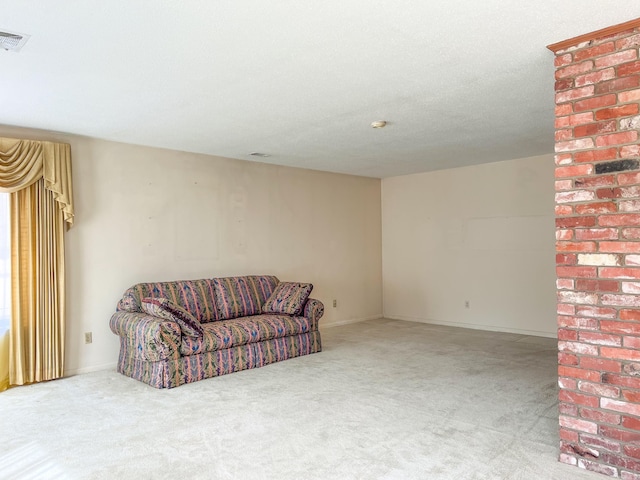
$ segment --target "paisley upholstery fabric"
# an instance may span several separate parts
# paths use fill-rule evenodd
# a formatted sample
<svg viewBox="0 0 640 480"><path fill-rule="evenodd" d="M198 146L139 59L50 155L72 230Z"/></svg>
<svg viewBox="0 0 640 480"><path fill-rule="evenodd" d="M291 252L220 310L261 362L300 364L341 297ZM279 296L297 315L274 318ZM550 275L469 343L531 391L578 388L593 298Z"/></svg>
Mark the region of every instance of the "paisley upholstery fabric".
<svg viewBox="0 0 640 480"><path fill-rule="evenodd" d="M172 388L182 384L246 369L261 367L274 362L321 351L321 340L317 325L325 310L321 301L310 298L295 308L300 314L262 314L262 307L275 290L279 282L275 276L247 276L184 281L138 284L126 290L110 322L111 330L120 337L120 354L117 368L119 372L158 388ZM143 312L143 299L149 305L175 303L193 317L203 331L201 336L190 336L174 317L169 319L161 318L155 310L145 307L153 315ZM286 297L284 303L291 307L295 302Z"/></svg>
<svg viewBox="0 0 640 480"><path fill-rule="evenodd" d="M267 313L273 313L295 315L300 314L313 288L313 284L303 283L282 282L277 285L271 296L267 299L262 308L262 312Z"/></svg>
<svg viewBox="0 0 640 480"><path fill-rule="evenodd" d="M243 277L230 277L213 279L213 287L215 294L215 299L218 310L218 318L222 320L258 314L261 312L261 308L265 301L272 293L278 282L278 278L271 276L245 276Z"/></svg>
<svg viewBox="0 0 640 480"><path fill-rule="evenodd" d="M172 321L179 324L182 334L189 337L201 337L203 334L203 328L199 321L192 315L181 307L164 298L158 298L144 297L141 303L142 310L147 314Z"/></svg>

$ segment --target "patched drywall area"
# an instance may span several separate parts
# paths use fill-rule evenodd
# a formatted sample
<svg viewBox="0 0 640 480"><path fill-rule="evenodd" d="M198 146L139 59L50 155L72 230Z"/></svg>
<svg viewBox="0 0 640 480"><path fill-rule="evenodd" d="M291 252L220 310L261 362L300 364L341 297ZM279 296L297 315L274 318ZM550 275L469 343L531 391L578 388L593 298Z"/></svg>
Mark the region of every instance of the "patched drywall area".
<svg viewBox="0 0 640 480"><path fill-rule="evenodd" d="M119 347L117 338L109 329L108 322L124 290L137 282L203 278L250 274L273 274L284 280L312 282L315 287L311 295L325 302L325 313L320 327L381 316L381 243L380 180L249 162L1 126L0 136L67 142L71 144L77 221L67 235L67 257L68 307L66 372L74 373L115 365ZM92 332L92 344L85 344L84 332Z"/></svg>
<svg viewBox="0 0 640 480"><path fill-rule="evenodd" d="M382 181L383 251L383 294L385 317L492 330L523 333L547 336L556 336L554 249L554 164L552 155L541 156L427 173L388 178Z"/></svg>

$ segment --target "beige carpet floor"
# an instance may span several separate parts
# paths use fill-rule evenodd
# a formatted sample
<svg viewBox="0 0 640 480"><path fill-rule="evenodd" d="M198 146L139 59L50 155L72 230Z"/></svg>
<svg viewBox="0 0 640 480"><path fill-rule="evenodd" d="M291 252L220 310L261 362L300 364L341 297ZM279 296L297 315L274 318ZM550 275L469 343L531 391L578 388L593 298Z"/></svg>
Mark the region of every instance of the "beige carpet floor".
<svg viewBox="0 0 640 480"><path fill-rule="evenodd" d="M94 372L43 384L11 389L0 394L0 478L13 479L352 479L520 480L545 479L598 479L602 476L558 463L556 364L556 343L552 339L454 328L383 319L323 330L324 352L167 390L157 390L111 371Z"/></svg>

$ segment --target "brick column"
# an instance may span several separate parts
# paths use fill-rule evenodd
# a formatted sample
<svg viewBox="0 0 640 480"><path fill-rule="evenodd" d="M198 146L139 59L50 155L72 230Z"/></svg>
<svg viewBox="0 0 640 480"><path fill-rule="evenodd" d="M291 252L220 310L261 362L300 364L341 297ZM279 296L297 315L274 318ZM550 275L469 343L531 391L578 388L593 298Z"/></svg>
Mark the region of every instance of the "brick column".
<svg viewBox="0 0 640 480"><path fill-rule="evenodd" d="M640 143L639 139L640 117L640 19L548 47L555 52L556 82L555 157L559 379L560 461L583 468L626 480L640 480Z"/></svg>

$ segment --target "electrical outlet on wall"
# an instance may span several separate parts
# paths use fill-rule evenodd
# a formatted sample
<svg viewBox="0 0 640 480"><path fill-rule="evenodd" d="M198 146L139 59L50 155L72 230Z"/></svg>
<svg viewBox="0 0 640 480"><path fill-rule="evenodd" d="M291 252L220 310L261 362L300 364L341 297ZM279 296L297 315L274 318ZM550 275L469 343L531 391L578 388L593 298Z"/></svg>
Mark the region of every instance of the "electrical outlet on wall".
<svg viewBox="0 0 640 480"><path fill-rule="evenodd" d="M85 344L91 344L92 342L92 332L85 332L84 334L85 340Z"/></svg>
<svg viewBox="0 0 640 480"><path fill-rule="evenodd" d="M470 302L469 300L465 300L465 308L468 308L466 309L470 308Z"/></svg>
<svg viewBox="0 0 640 480"><path fill-rule="evenodd" d="M333 302L333 307L336 308L337 306L337 299L334 299Z"/></svg>

